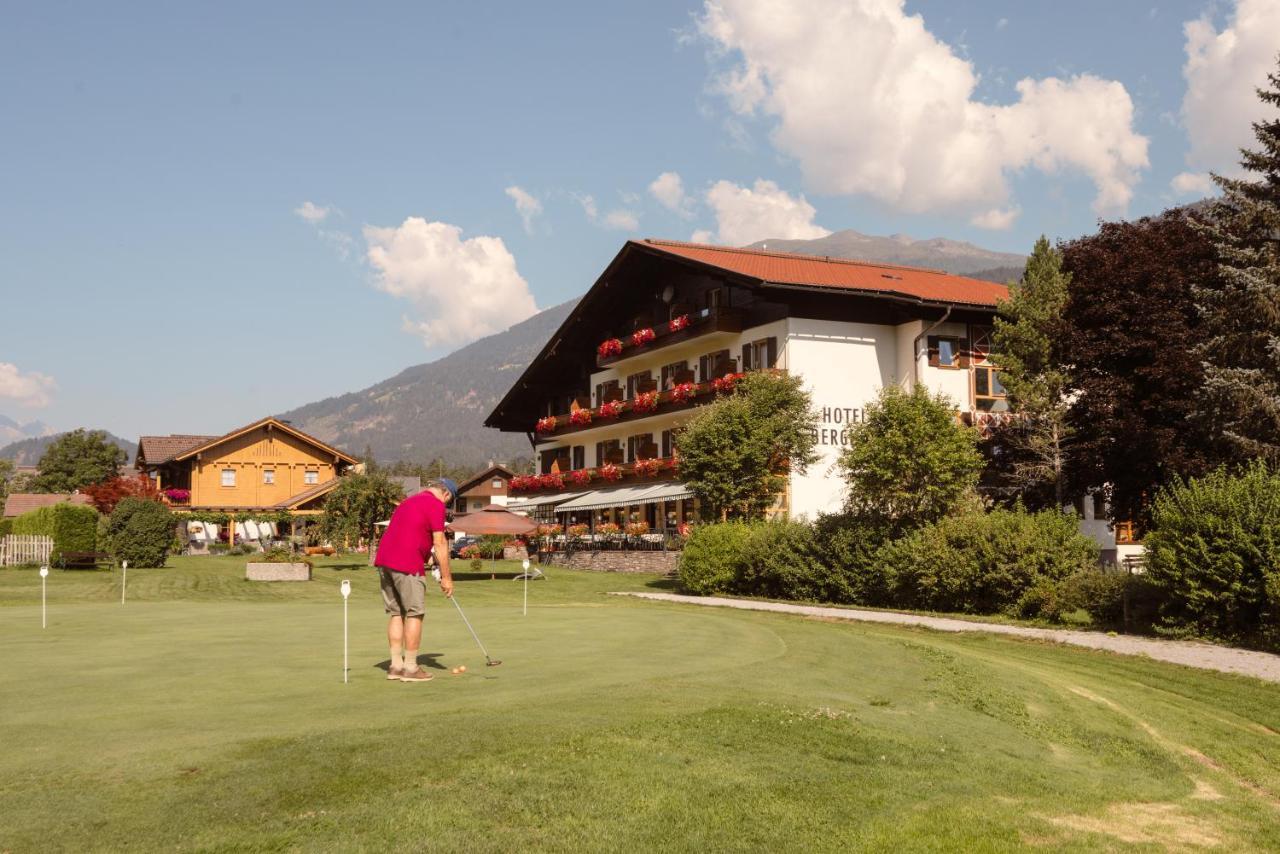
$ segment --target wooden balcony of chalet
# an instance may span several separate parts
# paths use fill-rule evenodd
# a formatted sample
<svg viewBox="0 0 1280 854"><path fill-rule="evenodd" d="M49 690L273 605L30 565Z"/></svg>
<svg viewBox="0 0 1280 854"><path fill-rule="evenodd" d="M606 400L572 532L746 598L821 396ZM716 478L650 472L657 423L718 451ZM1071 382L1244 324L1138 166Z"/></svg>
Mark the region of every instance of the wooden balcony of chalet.
<svg viewBox="0 0 1280 854"><path fill-rule="evenodd" d="M617 353L608 352L603 343L597 354L597 367L601 369L613 367L623 368L664 348L698 339L721 335L728 336L740 334L743 327L744 313L738 309L718 307L709 307L678 314L670 321L659 326L641 328L627 336L609 340L618 342ZM646 333L652 332L651 339Z"/></svg>

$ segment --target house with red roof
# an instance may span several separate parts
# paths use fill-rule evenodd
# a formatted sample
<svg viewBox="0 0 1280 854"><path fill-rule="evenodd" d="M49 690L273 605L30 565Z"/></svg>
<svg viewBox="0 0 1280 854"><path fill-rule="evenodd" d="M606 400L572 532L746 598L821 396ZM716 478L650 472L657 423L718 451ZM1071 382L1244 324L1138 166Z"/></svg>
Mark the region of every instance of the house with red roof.
<svg viewBox="0 0 1280 854"><path fill-rule="evenodd" d="M1005 286L933 270L869 262L659 240L629 240L485 421L487 427L528 434L538 460L537 475L512 479L512 507L561 523L647 522L651 529L670 529L693 519L692 495L676 478L673 458L678 431L692 411L745 371L776 369L802 375L820 415L817 439L821 459L804 474L793 473L771 512L801 517L838 509L844 501L845 483L828 473L866 407L884 386L923 384L952 398L963 420L981 425L1000 418L1007 407L997 368L988 360L995 307L1008 294Z"/></svg>

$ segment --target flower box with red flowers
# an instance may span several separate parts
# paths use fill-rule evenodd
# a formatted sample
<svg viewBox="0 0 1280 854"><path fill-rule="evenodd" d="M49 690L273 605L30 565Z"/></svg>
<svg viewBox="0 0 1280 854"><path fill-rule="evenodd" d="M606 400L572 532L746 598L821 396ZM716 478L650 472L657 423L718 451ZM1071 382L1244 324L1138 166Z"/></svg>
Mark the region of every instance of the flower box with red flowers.
<svg viewBox="0 0 1280 854"><path fill-rule="evenodd" d="M622 479L623 475L621 467L614 463L606 463L598 468L597 472L602 479L608 481L617 481Z"/></svg>
<svg viewBox="0 0 1280 854"><path fill-rule="evenodd" d="M591 410L584 408L579 408L571 413L569 419L571 426L586 426L592 424L592 415Z"/></svg>
<svg viewBox="0 0 1280 854"><path fill-rule="evenodd" d="M563 530L562 526L559 524L542 524L538 526L537 531L538 536L546 537L549 536L555 536L561 534Z"/></svg>
<svg viewBox="0 0 1280 854"><path fill-rule="evenodd" d="M714 379L712 383L714 390L718 393L728 393L734 390L738 381L743 377L743 373L729 373L721 377Z"/></svg>
<svg viewBox="0 0 1280 854"><path fill-rule="evenodd" d="M615 357L621 354L623 345L621 340L616 338L612 338L604 341L597 347L598 356L603 359Z"/></svg>
<svg viewBox="0 0 1280 854"><path fill-rule="evenodd" d="M652 412L656 410L659 402L659 392L655 391L638 393L631 402L631 407L632 411L639 414Z"/></svg>
<svg viewBox="0 0 1280 854"><path fill-rule="evenodd" d="M633 473L639 477L651 477L657 475L661 470L662 464L660 459L649 458L651 459L637 459L633 464Z"/></svg>
<svg viewBox="0 0 1280 854"><path fill-rule="evenodd" d="M570 537L579 538L585 536L589 531L589 526L585 524L576 524L568 526L567 533Z"/></svg>
<svg viewBox="0 0 1280 854"><path fill-rule="evenodd" d="M538 476L538 482L539 488L546 489L563 489L564 485L563 475L559 473L554 472Z"/></svg>
<svg viewBox="0 0 1280 854"><path fill-rule="evenodd" d="M163 490L163 494L170 502L178 504L185 503L189 500L191 494L189 490L177 488Z"/></svg>
<svg viewBox="0 0 1280 854"><path fill-rule="evenodd" d="M687 328L690 324L690 316L686 313L670 320L668 324L668 330L673 333L681 331Z"/></svg>
<svg viewBox="0 0 1280 854"><path fill-rule="evenodd" d="M683 403L692 400L697 394L697 384L693 383L682 383L672 388L669 393L671 402L676 403Z"/></svg>
<svg viewBox="0 0 1280 854"><path fill-rule="evenodd" d="M622 414L625 408L624 402L620 401L611 401L603 404L597 410L598 416L603 419L616 419Z"/></svg>
<svg viewBox="0 0 1280 854"><path fill-rule="evenodd" d="M510 481L510 487L513 492L524 492L533 490L538 488L538 483L539 479L537 476L523 475L513 477Z"/></svg>
<svg viewBox="0 0 1280 854"><path fill-rule="evenodd" d="M589 469L578 469L570 472L567 475L569 482L576 486L584 486L589 484L594 477L594 473Z"/></svg>
<svg viewBox="0 0 1280 854"><path fill-rule="evenodd" d="M646 327L635 331L631 336L631 342L633 346L640 347L650 343L656 339L656 332L651 328Z"/></svg>
<svg viewBox="0 0 1280 854"><path fill-rule="evenodd" d="M554 416L548 416L539 419L536 423L535 429L537 433L549 433L554 432L558 425L558 419Z"/></svg>

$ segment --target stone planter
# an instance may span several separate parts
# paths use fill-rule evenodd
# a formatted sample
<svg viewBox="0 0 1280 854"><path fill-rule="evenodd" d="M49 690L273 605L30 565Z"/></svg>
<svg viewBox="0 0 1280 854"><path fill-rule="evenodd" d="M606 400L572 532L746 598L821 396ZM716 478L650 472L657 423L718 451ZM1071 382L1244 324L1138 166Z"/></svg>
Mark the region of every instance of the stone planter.
<svg viewBox="0 0 1280 854"><path fill-rule="evenodd" d="M277 563L247 562L246 579L252 581L311 581L312 569L308 563Z"/></svg>

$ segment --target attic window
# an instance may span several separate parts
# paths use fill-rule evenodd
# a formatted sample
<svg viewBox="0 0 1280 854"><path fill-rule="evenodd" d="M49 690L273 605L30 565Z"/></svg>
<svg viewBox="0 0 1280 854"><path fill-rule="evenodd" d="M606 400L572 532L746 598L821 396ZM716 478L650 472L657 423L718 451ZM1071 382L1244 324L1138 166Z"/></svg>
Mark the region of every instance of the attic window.
<svg viewBox="0 0 1280 854"><path fill-rule="evenodd" d="M304 484L309 485L313 485L318 484L318 471L312 470L304 471Z"/></svg>
<svg viewBox="0 0 1280 854"><path fill-rule="evenodd" d="M499 478L494 478L491 484L492 488L500 490L503 486L503 481Z"/></svg>

